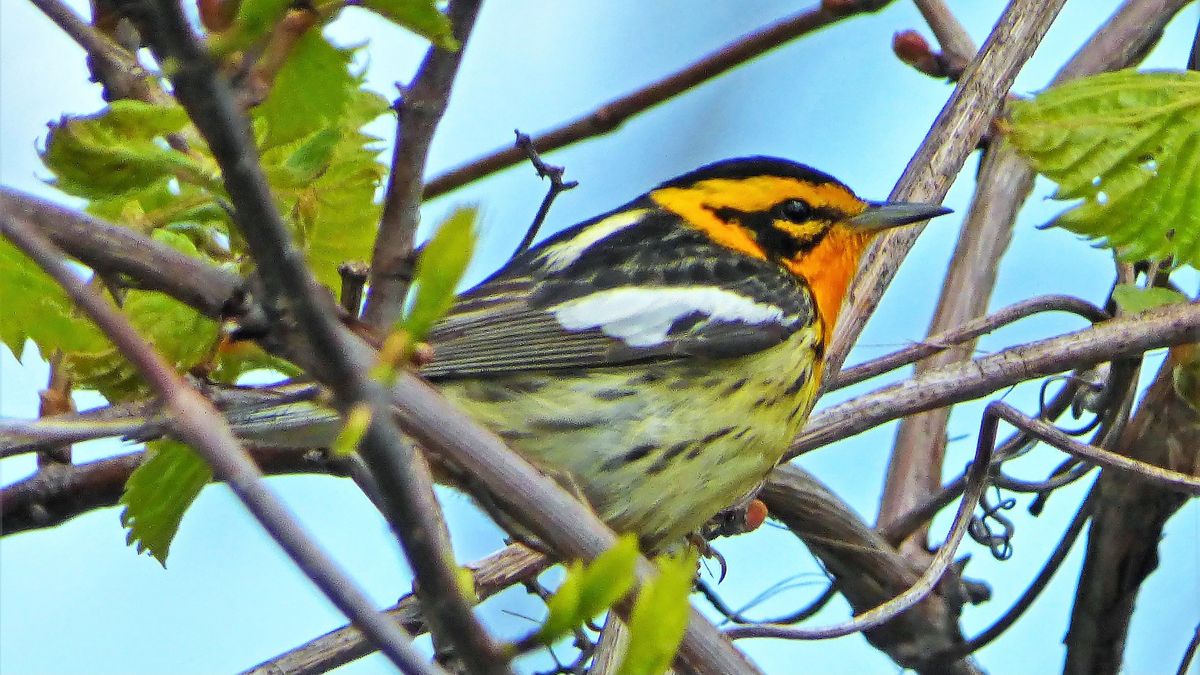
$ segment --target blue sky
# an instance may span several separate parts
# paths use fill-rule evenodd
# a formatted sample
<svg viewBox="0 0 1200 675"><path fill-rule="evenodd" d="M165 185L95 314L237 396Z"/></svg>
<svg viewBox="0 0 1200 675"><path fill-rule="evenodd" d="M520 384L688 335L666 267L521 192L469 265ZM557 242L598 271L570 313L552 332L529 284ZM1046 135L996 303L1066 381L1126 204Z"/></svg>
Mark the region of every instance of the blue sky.
<svg viewBox="0 0 1200 675"><path fill-rule="evenodd" d="M207 488L184 522L167 569L125 547L116 509L98 511L51 530L0 539L0 672L209 672L241 669L345 623L220 486ZM837 176L867 198L885 197L952 89L899 63L889 50L894 31L924 26L914 7L901 0L878 14L856 18L772 52L627 123L617 131L548 156L582 185L556 201L542 236L622 203L658 182L711 160L769 153L802 161ZM737 37L797 9L793 3L587 2L556 3L486 2L430 159L431 176L510 141L514 127L535 134L673 71ZM99 109L99 89L88 83L81 51L27 2L0 2L0 183L70 203L47 186L36 152L49 120ZM307 526L381 605L408 591L409 573L384 523L348 481L319 477L289 477L271 482ZM1127 661L1128 673L1173 671L1200 616L1200 513L1194 500L1167 527L1160 568L1146 585L1134 616ZM1035 230L1060 208L1044 199L1051 187L1040 182L1019 223L992 301L993 308L1052 290L1102 302L1112 281L1108 256L1062 230ZM924 335L962 217L941 217L925 232L859 343L852 361L876 356ZM821 591L821 576L802 545L786 533L769 528L717 545L731 563L721 590L736 605L783 581L789 586L754 611L763 617L800 604ZM965 611L962 624L968 636L987 626L1036 574L1087 487L1077 484L1052 500L1050 512L1032 520L1020 502L1015 557L1001 563L970 542L968 575L993 584L994 601ZM519 240L545 191L530 167L521 165L428 204L423 215L430 224L460 203L482 206L484 239L467 281L477 281L501 263ZM1057 671L1080 557L1076 550L1045 594L1018 625L980 654L981 664L994 674ZM801 462L871 521L895 429L889 425L809 454ZM895 672L895 665L856 636L816 643L753 641L742 644L768 672L789 672L797 663L814 672ZM363 60L371 86L390 97L393 82L408 80L425 47L419 40L350 9L328 33L343 44L369 43ZM1113 0L1071 1L1014 87L1017 94L1034 93L1118 4ZM33 416L47 369L29 349L22 364L4 349L0 357L0 416ZM445 490L444 499L461 561L474 560L500 547L500 534L481 520L465 498ZM1194 4L1177 17L1147 65L1173 69L1184 65L1200 10ZM537 604L516 589L480 610L502 635L517 635L531 624L515 615L540 616ZM1054 317L1033 319L984 339L979 348L990 350L1080 327L1077 320ZM951 418L949 476L965 463L972 451L981 404L961 406ZM1004 3L952 3L977 43L982 42ZM971 158L946 202L962 214L970 197L976 157ZM1061 456L1042 448L1019 467L1025 477L1041 477ZM28 474L32 462L6 459L0 466L0 481L13 482ZM79 447L81 461L130 449L110 442ZM815 626L844 620L847 606L839 600L811 621ZM351 673L389 672L386 662L374 656L343 669ZM1006 400L1033 409L1036 385L1009 392ZM390 139L391 125L381 120L375 131ZM81 396L81 408L99 404L97 397ZM827 406L865 387L824 399Z"/></svg>

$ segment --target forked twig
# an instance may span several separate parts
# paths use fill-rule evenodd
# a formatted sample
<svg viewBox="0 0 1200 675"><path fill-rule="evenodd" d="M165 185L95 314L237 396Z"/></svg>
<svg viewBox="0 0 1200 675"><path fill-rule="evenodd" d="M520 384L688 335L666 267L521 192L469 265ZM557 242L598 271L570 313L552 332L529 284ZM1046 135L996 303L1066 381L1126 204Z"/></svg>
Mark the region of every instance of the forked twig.
<svg viewBox="0 0 1200 675"><path fill-rule="evenodd" d="M544 221L553 202L560 193L578 187L578 181L563 181L564 167L554 166L547 164L538 153L530 136L515 129L516 138L515 146L523 150L539 176L550 180L550 187L524 237L513 254L514 258L528 249L533 243L540 228Z"/></svg>

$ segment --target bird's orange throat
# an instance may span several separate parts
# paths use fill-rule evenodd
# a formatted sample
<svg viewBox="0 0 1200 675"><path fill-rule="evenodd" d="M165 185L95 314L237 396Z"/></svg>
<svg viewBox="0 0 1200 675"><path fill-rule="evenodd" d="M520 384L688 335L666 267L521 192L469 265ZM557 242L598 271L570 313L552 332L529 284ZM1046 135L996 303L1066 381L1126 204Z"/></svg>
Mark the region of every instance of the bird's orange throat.
<svg viewBox="0 0 1200 675"><path fill-rule="evenodd" d="M806 280L813 294L824 329L826 339L831 336L846 292L856 272L863 253L874 237L873 233L857 232L846 226L835 224L816 246L783 263L793 273Z"/></svg>

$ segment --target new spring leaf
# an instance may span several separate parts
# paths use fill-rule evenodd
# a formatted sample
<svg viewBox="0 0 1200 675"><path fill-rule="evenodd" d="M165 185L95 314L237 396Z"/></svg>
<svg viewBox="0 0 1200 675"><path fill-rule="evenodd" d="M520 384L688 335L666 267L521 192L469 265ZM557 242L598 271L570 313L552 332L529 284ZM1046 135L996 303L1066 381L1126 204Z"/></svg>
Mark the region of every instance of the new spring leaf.
<svg viewBox="0 0 1200 675"><path fill-rule="evenodd" d="M455 290L470 260L475 245L477 209L470 206L458 209L445 220L425 245L415 267L412 304L400 327L408 332L413 342L422 341L437 320L443 316L452 304Z"/></svg>
<svg viewBox="0 0 1200 675"><path fill-rule="evenodd" d="M1084 78L1048 90L1029 101L1012 103L1008 138L1039 172L1059 184L1054 199L1080 202L1057 219L1056 224L1076 233L1104 240L1128 260L1173 256L1176 262L1200 266L1200 137L1200 72L1116 72Z"/></svg>

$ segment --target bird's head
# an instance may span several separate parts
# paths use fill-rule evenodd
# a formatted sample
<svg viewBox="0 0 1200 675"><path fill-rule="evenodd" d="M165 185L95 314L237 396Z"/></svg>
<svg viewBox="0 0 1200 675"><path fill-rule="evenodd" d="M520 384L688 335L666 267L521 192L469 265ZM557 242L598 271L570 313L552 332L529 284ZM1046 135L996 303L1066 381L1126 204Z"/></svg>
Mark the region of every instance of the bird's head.
<svg viewBox="0 0 1200 675"><path fill-rule="evenodd" d="M776 262L803 281L811 289L827 332L832 330L850 281L857 270L861 256L874 237L888 228L917 222L950 212L939 205L898 202L872 202L859 198L851 189L831 176L786 159L753 157L727 160L708 165L660 185L648 194L659 207L678 214L684 222L705 232L714 242L752 257Z"/></svg>

